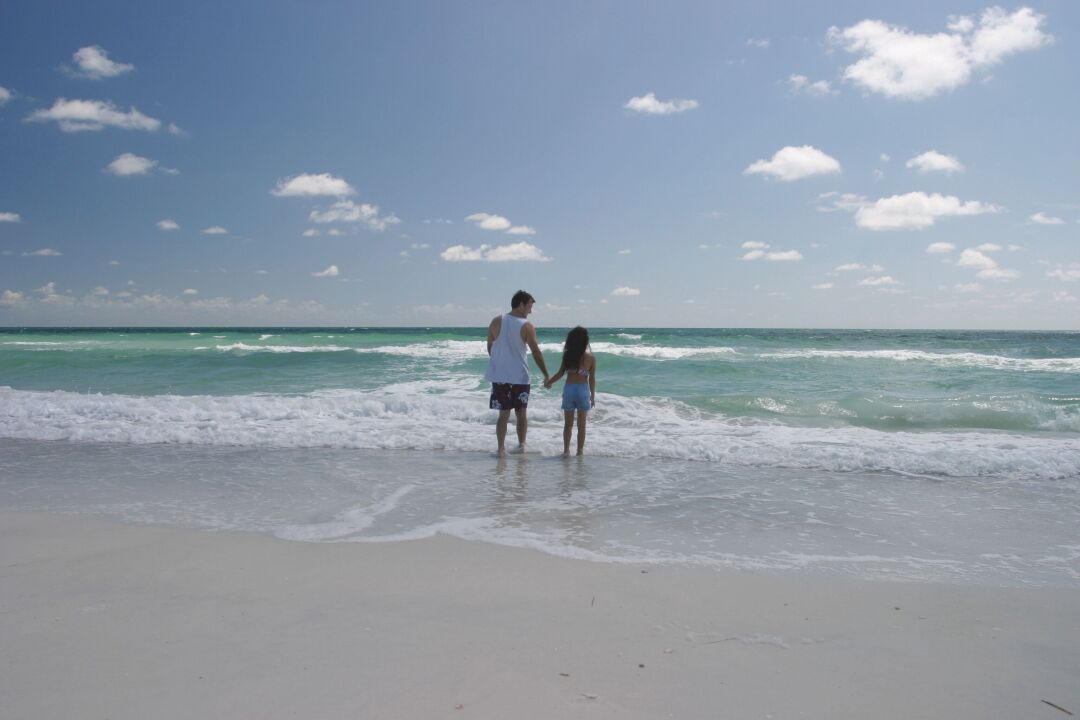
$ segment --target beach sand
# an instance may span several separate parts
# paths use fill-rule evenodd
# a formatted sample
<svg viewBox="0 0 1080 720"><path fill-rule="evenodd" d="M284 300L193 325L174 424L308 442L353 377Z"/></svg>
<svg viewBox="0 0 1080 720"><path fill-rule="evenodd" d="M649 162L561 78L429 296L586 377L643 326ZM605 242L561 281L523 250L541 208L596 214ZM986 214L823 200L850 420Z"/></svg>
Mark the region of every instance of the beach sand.
<svg viewBox="0 0 1080 720"><path fill-rule="evenodd" d="M1080 714L1080 591L875 582L657 566L605 564L551 557L538 552L444 538L384 544L320 544L289 542L263 536L116 524L92 518L0 511L0 705L7 720L59 718L560 718L1068 718L1044 700Z"/></svg>

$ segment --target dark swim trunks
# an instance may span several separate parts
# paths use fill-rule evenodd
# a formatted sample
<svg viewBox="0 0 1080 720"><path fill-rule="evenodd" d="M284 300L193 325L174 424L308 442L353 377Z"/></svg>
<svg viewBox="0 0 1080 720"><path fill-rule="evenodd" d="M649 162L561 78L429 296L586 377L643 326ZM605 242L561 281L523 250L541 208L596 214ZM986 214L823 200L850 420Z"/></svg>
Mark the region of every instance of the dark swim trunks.
<svg viewBox="0 0 1080 720"><path fill-rule="evenodd" d="M498 410L515 410L527 408L531 385L527 384L493 383L489 407Z"/></svg>

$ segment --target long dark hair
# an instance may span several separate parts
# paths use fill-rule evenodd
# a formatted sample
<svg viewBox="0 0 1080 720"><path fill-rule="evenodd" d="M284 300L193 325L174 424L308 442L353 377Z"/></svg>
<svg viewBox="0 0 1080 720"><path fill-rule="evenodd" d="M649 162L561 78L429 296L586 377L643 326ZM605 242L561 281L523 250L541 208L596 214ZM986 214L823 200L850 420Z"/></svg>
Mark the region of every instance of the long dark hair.
<svg viewBox="0 0 1080 720"><path fill-rule="evenodd" d="M565 343L561 367L562 370L580 369L581 362L589 344L589 334L587 329L581 326L576 326L568 332Z"/></svg>

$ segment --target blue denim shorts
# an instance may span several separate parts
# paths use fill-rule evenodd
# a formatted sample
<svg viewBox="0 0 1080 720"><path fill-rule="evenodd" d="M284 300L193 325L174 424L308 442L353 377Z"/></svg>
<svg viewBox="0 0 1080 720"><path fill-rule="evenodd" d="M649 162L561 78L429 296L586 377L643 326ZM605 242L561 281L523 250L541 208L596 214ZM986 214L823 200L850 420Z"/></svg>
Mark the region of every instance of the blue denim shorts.
<svg viewBox="0 0 1080 720"><path fill-rule="evenodd" d="M573 384L567 383L564 386L562 400L562 410L567 411L587 411L591 409L591 394L588 384L584 383L577 383Z"/></svg>

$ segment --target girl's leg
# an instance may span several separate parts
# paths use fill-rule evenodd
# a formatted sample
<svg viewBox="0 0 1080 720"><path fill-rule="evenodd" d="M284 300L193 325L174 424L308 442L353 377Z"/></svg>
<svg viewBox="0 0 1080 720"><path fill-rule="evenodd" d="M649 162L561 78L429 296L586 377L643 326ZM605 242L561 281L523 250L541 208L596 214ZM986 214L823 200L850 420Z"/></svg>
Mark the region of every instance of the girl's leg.
<svg viewBox="0 0 1080 720"><path fill-rule="evenodd" d="M577 415L578 430L577 439L577 455L583 455L586 435L586 427L587 411L578 410ZM568 451L568 440L567 442L567 453Z"/></svg>
<svg viewBox="0 0 1080 720"><path fill-rule="evenodd" d="M574 417L574 410L564 411L564 428L563 432L564 448L564 456L569 456L570 452L570 442L573 429Z"/></svg>

